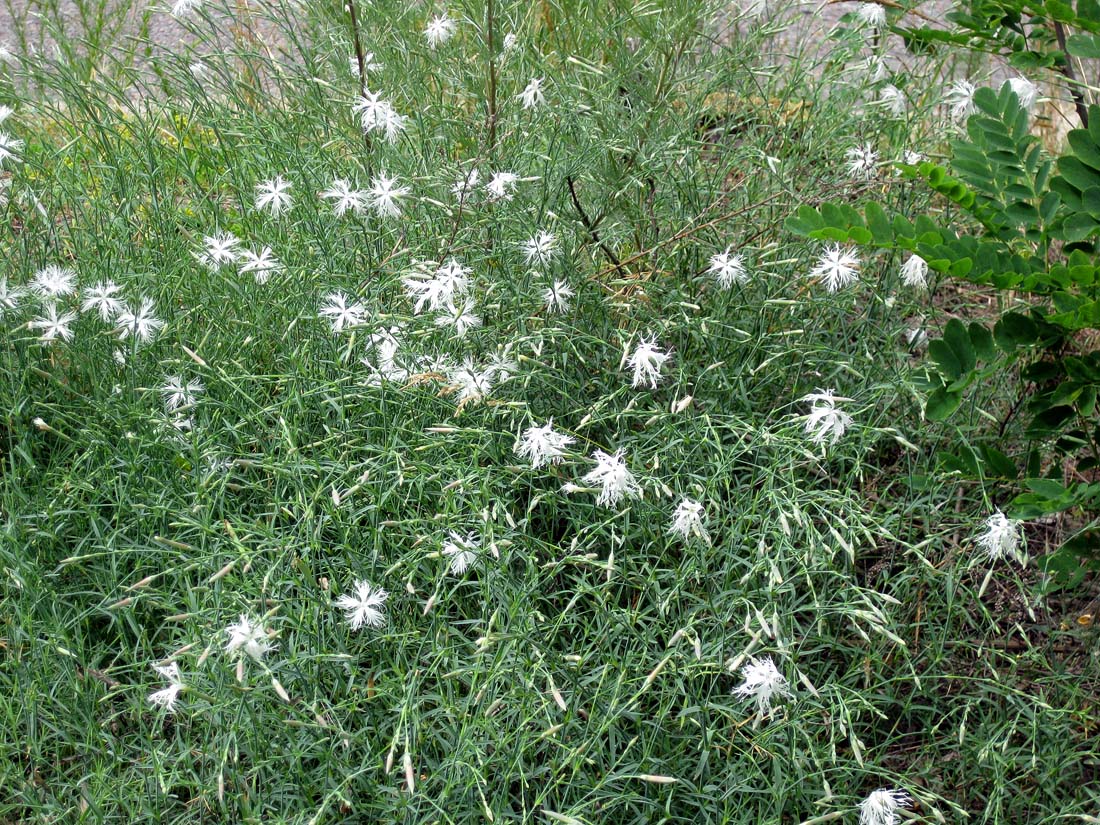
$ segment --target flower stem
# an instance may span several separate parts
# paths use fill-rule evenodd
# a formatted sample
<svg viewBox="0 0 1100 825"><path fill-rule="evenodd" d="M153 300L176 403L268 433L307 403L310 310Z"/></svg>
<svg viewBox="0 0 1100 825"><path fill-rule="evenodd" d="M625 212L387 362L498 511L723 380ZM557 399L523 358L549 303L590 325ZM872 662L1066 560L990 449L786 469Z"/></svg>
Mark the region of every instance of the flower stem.
<svg viewBox="0 0 1100 825"><path fill-rule="evenodd" d="M347 7L349 12L356 58L359 72L360 88L360 93L365 96L366 88L366 62L360 36L355 0L347 0Z"/></svg>
<svg viewBox="0 0 1100 825"><path fill-rule="evenodd" d="M496 142L497 110L497 69L495 57L495 0L487 0L486 15L486 32L488 59L488 84L487 107L488 156L491 160L494 153Z"/></svg>

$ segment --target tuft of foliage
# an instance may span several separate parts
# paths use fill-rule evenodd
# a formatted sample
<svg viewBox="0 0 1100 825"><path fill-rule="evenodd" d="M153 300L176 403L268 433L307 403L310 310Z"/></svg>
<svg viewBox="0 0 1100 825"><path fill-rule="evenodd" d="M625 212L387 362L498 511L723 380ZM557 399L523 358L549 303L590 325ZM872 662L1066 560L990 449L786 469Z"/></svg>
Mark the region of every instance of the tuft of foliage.
<svg viewBox="0 0 1100 825"><path fill-rule="evenodd" d="M820 211L868 241L940 233L932 217L905 218L926 199L882 161L919 147L928 112L913 92L926 77L880 77L867 60L883 56L877 30L839 29L824 59L806 42L771 65L782 14L717 31L728 5L692 0L306 4L276 0L181 0L145 13L187 35L165 54L139 32L130 44L150 59L132 66L91 30L68 49L24 48L0 69L5 157L0 182L0 672L0 822L251 823L807 823L880 819L1049 824L1095 808L1096 632L1062 619L1078 606L1033 599L1034 569L1019 565L1025 530L938 470L900 339L924 296L891 292L884 264L830 246L812 270L805 242L781 231L792 205L882 191L877 213L825 206ZM65 3L30 0L58 32ZM963 200L974 185L942 179ZM74 0L90 12L109 0Z"/></svg>

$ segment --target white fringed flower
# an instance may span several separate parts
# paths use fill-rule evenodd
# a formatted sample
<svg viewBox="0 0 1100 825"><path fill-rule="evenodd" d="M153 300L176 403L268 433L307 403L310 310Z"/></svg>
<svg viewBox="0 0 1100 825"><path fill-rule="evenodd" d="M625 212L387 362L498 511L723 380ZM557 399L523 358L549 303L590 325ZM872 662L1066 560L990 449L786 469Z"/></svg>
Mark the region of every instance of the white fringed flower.
<svg viewBox="0 0 1100 825"><path fill-rule="evenodd" d="M490 200L511 200L514 194L515 187L520 178L513 172L500 171L502 172L495 172L485 188L489 195Z"/></svg>
<svg viewBox="0 0 1100 825"><path fill-rule="evenodd" d="M52 342L57 340L70 341L75 337L70 325L75 322L77 317L75 313L59 312L56 304L50 303L44 307L44 314L28 323L28 327L32 329L41 330L40 340L45 343Z"/></svg>
<svg viewBox="0 0 1100 825"><path fill-rule="evenodd" d="M153 666L154 670L169 682L168 687L150 694L147 700L152 704L164 708L169 713L173 713L179 696L184 687L178 666L174 661L166 666Z"/></svg>
<svg viewBox="0 0 1100 825"><path fill-rule="evenodd" d="M898 825L900 820L897 811L901 808L913 805L913 800L905 791L897 790L880 789L873 792L859 804L860 816L859 825Z"/></svg>
<svg viewBox="0 0 1100 825"><path fill-rule="evenodd" d="M857 281L859 274L860 260L853 252L844 249L837 244L833 244L826 248L817 264L810 272L810 278L818 280L823 283L829 292L835 292Z"/></svg>
<svg viewBox="0 0 1100 825"><path fill-rule="evenodd" d="M363 304L353 301L344 293L339 291L328 294L325 298L325 303L319 308L319 315L329 320L334 333L338 333L344 330L360 326L364 323L366 315L366 308Z"/></svg>
<svg viewBox="0 0 1100 825"><path fill-rule="evenodd" d="M584 483L590 485L597 485L601 488L597 498L597 505L614 507L625 497L636 497L640 495L641 489L635 478L626 465L621 448L612 454L596 449L591 458L597 462L596 467L581 478Z"/></svg>
<svg viewBox="0 0 1100 825"><path fill-rule="evenodd" d="M289 192L293 185L280 175L270 180L262 182L256 185L257 196L255 203L256 210L267 211L273 216L277 217L283 214L293 206L293 200Z"/></svg>
<svg viewBox="0 0 1100 825"><path fill-rule="evenodd" d="M363 53L363 68L365 73L380 71L384 68L383 64L374 61L375 55L372 51ZM358 56L353 54L348 57L350 71L354 76L359 77L360 71Z"/></svg>
<svg viewBox="0 0 1100 825"><path fill-rule="evenodd" d="M167 376L159 389L164 399L165 408L169 413L194 406L196 399L204 390L204 385L200 380L195 379L185 382L180 376Z"/></svg>
<svg viewBox="0 0 1100 825"><path fill-rule="evenodd" d="M456 31L456 23L445 14L434 16L427 24L424 31L425 38L430 48L434 49L451 39Z"/></svg>
<svg viewBox="0 0 1100 825"><path fill-rule="evenodd" d="M448 540L443 544L442 554L450 560L449 567L450 574L458 576L463 575L469 568L479 566L481 547L474 534L469 534L465 537L460 536L456 531L450 531Z"/></svg>
<svg viewBox="0 0 1100 825"><path fill-rule="evenodd" d="M456 197L463 200L477 188L480 178L480 172L477 168L473 168L454 183L451 188L451 192Z"/></svg>
<svg viewBox="0 0 1100 825"><path fill-rule="evenodd" d="M350 183L345 179L335 178L331 186L319 193L319 198L333 202L333 214L340 218L349 212L360 213L365 209L369 194L364 191L352 189Z"/></svg>
<svg viewBox="0 0 1100 825"><path fill-rule="evenodd" d="M462 405L478 402L489 396L493 388L496 371L493 367L480 368L474 364L473 359L467 356L460 365L448 371L447 378L449 384L455 388L457 402Z"/></svg>
<svg viewBox="0 0 1100 825"><path fill-rule="evenodd" d="M950 109L950 116L957 121L963 121L976 110L973 99L976 88L971 82L965 79L961 79L952 83L948 88L943 100Z"/></svg>
<svg viewBox="0 0 1100 825"><path fill-rule="evenodd" d="M476 312L476 303L472 296L463 296L445 304L434 320L435 325L444 328L449 327L453 329L456 336L460 338L464 337L469 330L482 326L482 319Z"/></svg>
<svg viewBox="0 0 1100 825"><path fill-rule="evenodd" d="M1013 559L1019 563L1024 564L1024 556L1020 547L1020 521L1009 519L998 509L985 522L986 532L977 539L978 545L984 550L991 561L997 561L1007 558Z"/></svg>
<svg viewBox="0 0 1100 825"><path fill-rule="evenodd" d="M186 16L192 12L202 7L204 0L176 0L173 4L171 12L172 16L178 18Z"/></svg>
<svg viewBox="0 0 1100 825"><path fill-rule="evenodd" d="M387 109L392 108L390 103L382 98L381 93L371 91L367 89L362 92L359 98L352 106L352 112L360 116L360 125L366 133L381 127Z"/></svg>
<svg viewBox="0 0 1100 825"><path fill-rule="evenodd" d="M0 318L9 311L14 310L25 295L25 290L19 286L9 286L7 278L0 275Z"/></svg>
<svg viewBox="0 0 1100 825"><path fill-rule="evenodd" d="M409 376L409 370L398 361L397 356L402 344L397 336L403 330L399 324L388 328L382 328L368 338L375 350L377 366L372 365L368 358L360 359L369 371L368 382L375 386L384 381L406 381Z"/></svg>
<svg viewBox="0 0 1100 825"><path fill-rule="evenodd" d="M220 233L203 238L203 249L194 256L203 265L212 270L216 270L226 264L235 263L240 256L240 240L230 233Z"/></svg>
<svg viewBox="0 0 1100 825"><path fill-rule="evenodd" d="M103 321L107 322L116 317L123 310L123 304L115 295L122 289L110 280L96 284L85 292L81 306L81 310L85 312L96 312Z"/></svg>
<svg viewBox="0 0 1100 825"><path fill-rule="evenodd" d="M656 388L661 369L670 356L668 352L662 350L656 345L656 341L642 339L626 363L633 369L632 387L636 388L645 385L651 388Z"/></svg>
<svg viewBox="0 0 1100 825"><path fill-rule="evenodd" d="M851 65L850 70L852 74L860 75L863 81L872 84L880 83L890 77L890 68L880 55L872 55Z"/></svg>
<svg viewBox="0 0 1100 825"><path fill-rule="evenodd" d="M131 306L126 308L117 315L116 320L117 326L116 331L121 341L131 337L142 343L149 343L164 326L164 322L155 316L155 306L153 300L144 296L138 306Z"/></svg>
<svg viewBox="0 0 1100 825"><path fill-rule="evenodd" d="M374 587L368 582L364 580L356 580L353 585L353 594L344 594L337 599L336 606L345 612L345 617L352 630L358 630L364 626L375 628L382 626L385 622L385 617L383 609L389 594L383 589Z"/></svg>
<svg viewBox="0 0 1100 825"><path fill-rule="evenodd" d="M501 382L509 381L519 368L518 364L512 354L512 344L506 344L489 355L486 362L485 372L490 375L494 381Z"/></svg>
<svg viewBox="0 0 1100 825"><path fill-rule="evenodd" d="M676 507L668 532L677 535L686 540L694 536L709 544L711 539L705 527L706 513L703 505L689 498L684 498Z"/></svg>
<svg viewBox="0 0 1100 825"><path fill-rule="evenodd" d="M887 17L885 9L882 5L874 2L861 2L857 8L856 13L857 19L863 24L876 29L881 29L885 27L887 22Z"/></svg>
<svg viewBox="0 0 1100 825"><path fill-rule="evenodd" d="M256 283L262 285L267 283L271 276L282 271L282 265L274 255L270 247L265 246L258 254L249 250L242 250L240 256L239 273L243 275L252 274Z"/></svg>
<svg viewBox="0 0 1100 825"><path fill-rule="evenodd" d="M867 180L873 178L876 174L879 162L879 156L869 143L849 149L846 153L848 173L854 178Z"/></svg>
<svg viewBox="0 0 1100 825"><path fill-rule="evenodd" d="M560 464L565 456L565 448L574 443L575 439L562 433L556 432L553 428L553 421L551 418L546 425L527 428L515 447L516 454L529 460L533 468L539 468L548 464Z"/></svg>
<svg viewBox="0 0 1100 825"><path fill-rule="evenodd" d="M711 256L709 263L708 272L722 289L729 289L735 284L744 284L750 279L745 266L743 256L738 253L732 253L728 247L725 251Z"/></svg>
<svg viewBox="0 0 1100 825"><path fill-rule="evenodd" d="M545 98L542 88L543 80L540 78L531 80L525 88L517 97L522 103L524 109L531 109L545 103Z"/></svg>
<svg viewBox="0 0 1100 825"><path fill-rule="evenodd" d="M543 298L548 312L567 313L570 308L570 302L575 294L574 290L565 282L561 280L554 280L551 286L547 288L543 291Z"/></svg>
<svg viewBox="0 0 1100 825"><path fill-rule="evenodd" d="M770 656L759 658L753 657L740 669L744 682L734 689L734 694L743 698L751 698L755 700L759 714L768 716L772 714L773 701L778 698L788 698L792 696L787 679L779 671Z"/></svg>
<svg viewBox="0 0 1100 825"><path fill-rule="evenodd" d="M75 285L76 273L73 269L48 264L36 273L30 284L32 290L45 298L52 299L66 296L75 292Z"/></svg>
<svg viewBox="0 0 1100 825"><path fill-rule="evenodd" d="M18 154L22 149L24 145L24 141L15 138L4 132L0 132L0 168L2 168L5 160L10 160L17 163L22 161Z"/></svg>
<svg viewBox="0 0 1100 825"><path fill-rule="evenodd" d="M895 117L903 117L906 113L908 106L904 93L896 86L892 84L887 84L881 90L879 96L879 102L889 114Z"/></svg>
<svg viewBox="0 0 1100 825"><path fill-rule="evenodd" d="M225 633L229 637L225 649L230 658L239 659L242 655L246 655L255 661L260 662L266 654L276 647L268 638L262 620L254 620L245 614L241 614L238 621L225 629Z"/></svg>
<svg viewBox="0 0 1100 825"><path fill-rule="evenodd" d="M1006 81L1019 100L1021 108L1030 111L1033 107L1039 97L1039 89L1033 82L1021 76L1017 76Z"/></svg>
<svg viewBox="0 0 1100 825"><path fill-rule="evenodd" d="M387 142L394 144L406 127L406 118L398 113L390 103L381 98L380 94L365 90L353 108L353 112L359 115L362 128L367 135L379 130L385 135Z"/></svg>
<svg viewBox="0 0 1100 825"><path fill-rule="evenodd" d="M453 304L457 298L465 294L469 287L470 268L464 266L452 257L429 275L426 264L415 264L402 279L402 284L410 300L414 300L414 313L418 314L426 308L430 310L438 310Z"/></svg>
<svg viewBox="0 0 1100 825"><path fill-rule="evenodd" d="M558 241L554 234L541 229L536 235L523 243L521 247L528 265L545 265L551 262L556 256L559 250Z"/></svg>
<svg viewBox="0 0 1100 825"><path fill-rule="evenodd" d="M410 194L410 188L395 185L398 179L381 174L372 180L371 186L367 191L367 204L378 215L382 217L398 217L401 213L401 201Z"/></svg>
<svg viewBox="0 0 1100 825"><path fill-rule="evenodd" d="M816 446L828 441L829 445L835 444L843 435L852 422L851 416L836 406L837 400L832 389L820 390L801 399L812 404L811 412L806 416L805 431Z"/></svg>
<svg viewBox="0 0 1100 825"><path fill-rule="evenodd" d="M926 262L920 255L912 254L903 264L901 268L902 281L905 286L917 289L925 289L927 286L927 277L928 267Z"/></svg>

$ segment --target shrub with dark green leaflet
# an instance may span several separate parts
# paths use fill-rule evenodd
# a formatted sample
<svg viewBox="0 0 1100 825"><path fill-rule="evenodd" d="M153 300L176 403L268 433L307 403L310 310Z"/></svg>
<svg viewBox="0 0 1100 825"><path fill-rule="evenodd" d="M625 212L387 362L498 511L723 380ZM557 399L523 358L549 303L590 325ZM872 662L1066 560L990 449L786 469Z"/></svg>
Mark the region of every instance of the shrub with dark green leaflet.
<svg viewBox="0 0 1100 825"><path fill-rule="evenodd" d="M1096 0L1047 0L1038 4L1023 0L963 0L944 16L952 25L950 30L925 26L911 28L900 25L904 16L891 29L903 38L908 48L916 52L932 52L944 49L963 49L999 56L1012 66L1022 71L1044 69L1054 73L1061 80L1056 82L1072 96L1082 124L1088 125L1087 103L1077 74L1083 60L1100 58L1100 2Z"/></svg>
<svg viewBox="0 0 1100 825"><path fill-rule="evenodd" d="M889 214L873 201L858 210L846 205L802 206L786 225L793 232L811 238L847 242L920 255L934 272L1027 297L1030 305L1026 312L1006 311L991 328L978 321L949 320L940 338L929 343L924 379L928 393L924 415L933 422L948 419L960 406L970 390L1002 372L1018 373L1017 403L1011 408L1025 415L1022 443L1005 449L999 432L946 458L949 465L972 475L1022 486L1022 491L1013 501L1014 516L1026 519L1065 511L1091 512L1100 500L1100 426L1096 414L1097 391L1100 386L1100 356L1093 333L1100 327L1100 108L1092 107L1089 127L1070 132L1068 149L1055 163L1044 156L1037 139L1028 133L1029 116L1007 84L999 93L981 88L973 97L978 111L968 119L966 136L952 141L949 169L930 162L899 167L908 178L919 179L956 206L970 221L954 227L925 216ZM1100 532L1082 529L1043 563L1063 580L1082 570L1075 557L1100 558Z"/></svg>

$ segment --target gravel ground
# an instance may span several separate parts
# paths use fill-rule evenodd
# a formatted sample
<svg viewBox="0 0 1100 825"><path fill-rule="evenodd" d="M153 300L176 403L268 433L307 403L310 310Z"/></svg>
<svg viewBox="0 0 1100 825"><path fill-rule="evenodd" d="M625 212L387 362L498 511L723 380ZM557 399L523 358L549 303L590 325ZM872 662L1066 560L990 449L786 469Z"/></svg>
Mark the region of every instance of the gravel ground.
<svg viewBox="0 0 1100 825"><path fill-rule="evenodd" d="M27 49L49 52L60 42L74 43L85 39L98 26L103 25L104 42L113 40L125 49L125 41L147 30L153 42L163 47L174 48L185 38L186 32L168 13L154 11L150 16L147 29L143 26L141 10L135 4L122 0L108 0L99 13L85 16L74 0L63 0L51 9L48 4L31 0L3 0L0 10L0 41L11 51L17 54Z"/></svg>
<svg viewBox="0 0 1100 825"><path fill-rule="evenodd" d="M172 0L151 3L146 0L0 0L0 47L17 57L30 53L62 57L82 57L91 52L101 52L107 56L100 69L109 72L112 66L148 70L161 55L172 54L198 57L220 48L230 48L242 32L241 15L228 16L211 7L211 16L217 20L215 37L197 38L170 13ZM252 15L249 20L247 36L276 47L280 42L275 25ZM229 0L244 8L247 0Z"/></svg>
<svg viewBox="0 0 1100 825"><path fill-rule="evenodd" d="M108 63L139 70L134 78L151 77L150 68L160 56L170 53L195 59L218 48L208 36L202 43L170 14L171 0L151 4L148 0L0 0L0 47L18 56L26 52L80 56L98 50L110 56ZM747 22L736 23L738 4L760 3L766 16L786 20L787 24L773 39L767 53L761 54L761 62L781 65L785 57L809 45L823 54L831 45L827 35L839 23L842 16L856 9L857 0L819 0L810 3L799 0L742 0L729 6L730 14L715 22L719 41L736 35L736 26L753 25ZM1043 136L1049 148L1055 148L1076 120L1072 107L1057 101L1042 104L1037 132L1050 131L1057 134ZM212 16L225 18L216 24L217 41L221 47L230 48L235 37L241 37L240 9L257 8L247 0L226 0L234 9L232 16L213 10ZM923 74L922 59L906 53L900 37L889 37L885 54L888 67L897 74ZM278 53L282 42L274 25L253 15L247 38L260 40L271 52ZM952 0L930 0L920 6L914 25L943 20ZM999 86L1010 74L1003 65L996 64L981 73L969 67L984 82ZM957 76L969 71L965 68L954 70Z"/></svg>
<svg viewBox="0 0 1100 825"><path fill-rule="evenodd" d="M158 51L178 51L191 45L195 40L168 11L173 0L164 0L156 6L139 0L42 0L0 0L0 46L16 54L30 50L49 53L61 44L86 54L88 40L109 45L117 57L132 55L138 64ZM790 25L776 41L778 51L788 50L800 42L820 43L826 49L825 34L837 24L842 16L854 8L856 2L835 2L823 4L769 4L782 17L790 20ZM907 58L899 38L891 38L889 54L893 60L902 65ZM941 0L934 0L924 8L929 16L939 16L950 4ZM257 34L266 39L274 38L274 27L260 25ZM98 12L82 13L81 6L101 6ZM729 33L729 22L720 20L719 26ZM731 5L731 20L736 6Z"/></svg>

